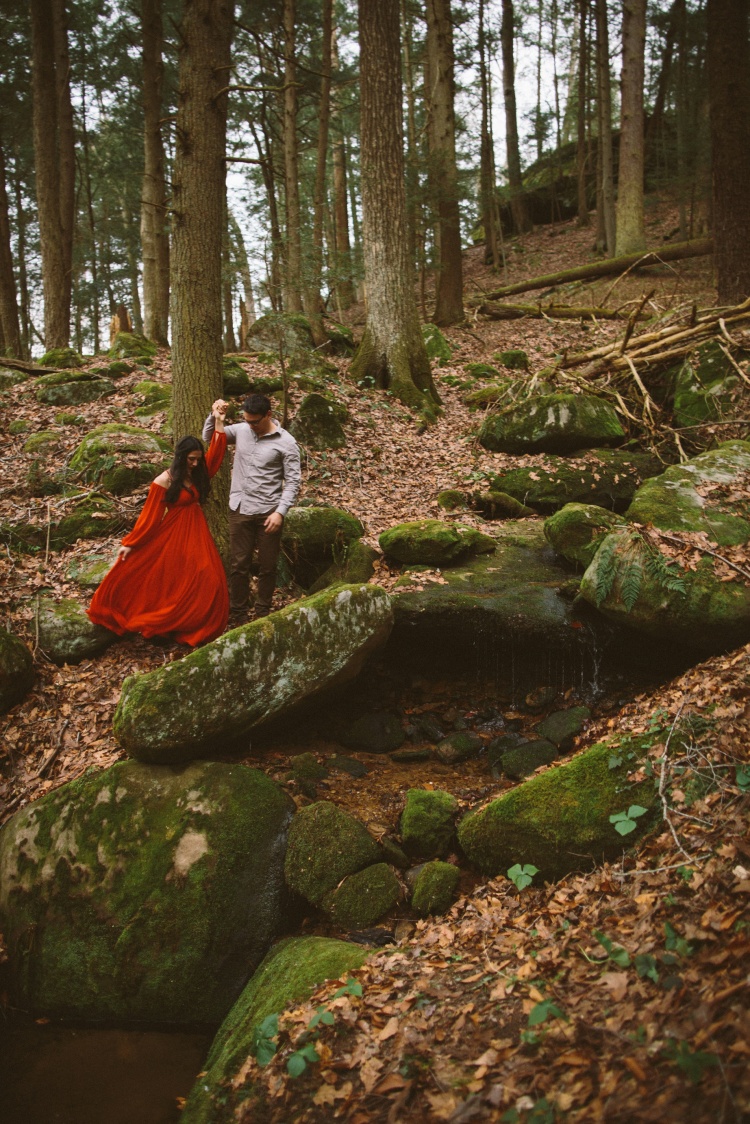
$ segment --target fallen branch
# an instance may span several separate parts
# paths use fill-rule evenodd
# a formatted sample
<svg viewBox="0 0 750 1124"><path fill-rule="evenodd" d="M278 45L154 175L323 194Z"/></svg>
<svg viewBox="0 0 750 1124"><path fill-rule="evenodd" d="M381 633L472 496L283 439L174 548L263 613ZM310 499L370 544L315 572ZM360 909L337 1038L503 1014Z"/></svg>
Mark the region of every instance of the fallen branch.
<svg viewBox="0 0 750 1124"><path fill-rule="evenodd" d="M658 528L655 528L658 536L674 543L688 549L696 550L711 556L724 563L729 567L733 569L750 582L750 572L719 553L705 546L690 542L686 542L682 539Z"/></svg>
<svg viewBox="0 0 750 1124"><path fill-rule="evenodd" d="M56 745L44 760L38 770L34 775L34 779L40 779L44 773L52 764L58 755L62 747L63 738L70 721L69 719L65 719L60 730Z"/></svg>
<svg viewBox="0 0 750 1124"><path fill-rule="evenodd" d="M35 363L5 356L0 356L0 367L19 370L23 372L39 375L51 373L55 373L63 368L56 367L42 366Z"/></svg>
<svg viewBox="0 0 750 1124"><path fill-rule="evenodd" d="M602 307L579 307L563 305L521 304L504 304L493 301L485 301L479 307L478 311L493 320L512 320L524 318L543 319L575 319L589 321L634 319L649 319L640 307L635 316L619 309L609 309Z"/></svg>

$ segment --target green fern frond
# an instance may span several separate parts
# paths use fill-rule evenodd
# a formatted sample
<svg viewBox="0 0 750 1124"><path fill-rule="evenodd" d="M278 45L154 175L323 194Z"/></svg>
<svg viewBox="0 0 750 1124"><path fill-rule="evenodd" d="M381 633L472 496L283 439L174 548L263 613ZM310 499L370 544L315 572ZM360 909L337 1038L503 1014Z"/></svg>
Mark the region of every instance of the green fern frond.
<svg viewBox="0 0 750 1124"><path fill-rule="evenodd" d="M617 550L622 537L614 534L606 538L596 555L595 582L595 596L597 609L601 606L608 596L612 589L618 568Z"/></svg>
<svg viewBox="0 0 750 1124"><path fill-rule="evenodd" d="M686 590L685 582L679 573L665 563L661 554L650 548L646 555L646 568L649 575L659 586L669 592L684 594Z"/></svg>

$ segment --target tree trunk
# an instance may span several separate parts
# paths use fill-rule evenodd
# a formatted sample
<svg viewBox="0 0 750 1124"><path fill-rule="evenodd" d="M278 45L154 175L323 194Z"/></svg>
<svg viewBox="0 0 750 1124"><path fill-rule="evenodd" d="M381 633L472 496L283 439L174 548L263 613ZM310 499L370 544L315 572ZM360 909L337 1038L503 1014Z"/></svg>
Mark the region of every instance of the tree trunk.
<svg viewBox="0 0 750 1124"><path fill-rule="evenodd" d="M511 210L516 230L520 233L530 230L531 226L522 192L523 188L522 181L518 134L515 88L514 39L514 13L512 0L502 0L501 46L502 50L504 103L505 107L508 178L511 196Z"/></svg>
<svg viewBox="0 0 750 1124"><path fill-rule="evenodd" d="M602 215L606 241L606 248L610 254L614 254L616 241L616 227L613 162L611 92L607 11L607 0L595 0L596 23L597 77L599 123L598 148L601 160L601 195Z"/></svg>
<svg viewBox="0 0 750 1124"><path fill-rule="evenodd" d="M55 77L58 112L58 142L60 213L64 257L67 270L67 287L66 298L69 306L72 286L72 271L75 213L75 171L76 165L73 114L70 90L70 65L65 8L65 0L53 0L54 41L55 57Z"/></svg>
<svg viewBox="0 0 750 1124"><path fill-rule="evenodd" d="M485 26L485 0L479 0L479 19L478 42L480 77L481 115L480 148L480 206L485 246L485 263L490 264L495 271L499 268L500 260L498 249L498 231L495 219L495 204L496 186L494 174L493 141L491 126L490 103Z"/></svg>
<svg viewBox="0 0 750 1124"><path fill-rule="evenodd" d="M141 236L143 263L144 329L146 337L163 347L168 346L169 280L169 238L168 234L165 177L165 161L161 125L163 86L163 62L162 58L163 36L161 0L141 0L141 13L143 48L142 66L144 121L144 166L141 213Z"/></svg>
<svg viewBox="0 0 750 1124"><path fill-rule="evenodd" d="M588 11L588 0L579 0L579 21L577 94L578 98L577 111L577 180L578 226L584 227L589 225L589 213L587 183L587 164L586 121L587 99L587 79L589 51L586 30Z"/></svg>
<svg viewBox="0 0 750 1124"><path fill-rule="evenodd" d="M323 307L321 291L322 287L325 208L327 199L326 190L326 177L331 99L332 42L333 30L333 0L323 0L322 22L321 71L315 182L313 196L313 258L310 284L306 288L306 309L316 346L325 343L328 337L323 327L321 311Z"/></svg>
<svg viewBox="0 0 750 1124"><path fill-rule="evenodd" d="M247 329L255 323L256 313L253 289L246 247L241 229L231 208L228 212L229 228L234 246L244 293L245 316L244 323ZM247 341L240 347L244 349Z"/></svg>
<svg viewBox="0 0 750 1124"><path fill-rule="evenodd" d="M70 336L70 305L72 262L66 251L69 244L69 229L63 227L63 204L67 205L67 190L63 188L61 168L62 161L58 79L56 63L55 8L61 0L31 0L33 124L37 200L41 249L44 304L44 336L46 349L68 346ZM61 80L67 82L67 72Z"/></svg>
<svg viewBox="0 0 750 1124"><path fill-rule="evenodd" d="M87 121L86 86L84 82L81 98L81 113L83 164L85 183L86 206L91 242L90 266L92 283L92 308L90 313L92 324L93 350L94 355L99 354L101 313L100 312L96 221L93 202L92 182L90 166L90 150Z"/></svg>
<svg viewBox="0 0 750 1124"><path fill-rule="evenodd" d="M430 58L431 86L429 93L430 174L438 215L440 256L436 284L436 304L432 319L438 326L459 323L464 320L461 240L455 141L454 98L454 58L450 0L427 0L427 51Z"/></svg>
<svg viewBox="0 0 750 1124"><path fill-rule="evenodd" d="M622 34L623 50L621 92L621 121L616 222L616 256L643 250L646 245L643 196L644 168L644 107L643 96L644 74L644 55L646 28L646 0L624 0Z"/></svg>
<svg viewBox="0 0 750 1124"><path fill-rule="evenodd" d="M406 180L407 234L409 258L415 271L420 258L421 240L418 236L418 228L421 232L422 222L419 177L418 133L416 122L416 104L412 58L412 45L413 17L407 6L406 0L401 0L400 8L406 111Z"/></svg>
<svg viewBox="0 0 750 1124"><path fill-rule="evenodd" d="M719 302L738 302L750 295L750 52L748 42L748 0L708 0L708 65L712 159L713 228Z"/></svg>
<svg viewBox="0 0 750 1124"><path fill-rule="evenodd" d="M377 386L388 388L404 404L432 413L438 400L417 316L407 244L402 123L401 79L398 0L359 0L359 32L361 79L361 162L365 276L367 289L367 318L364 336L350 369L357 381L372 380Z"/></svg>
<svg viewBox="0 0 750 1124"><path fill-rule="evenodd" d="M0 141L0 327L2 331L2 343L3 353L18 358L22 358L22 348L10 236L10 228L4 150Z"/></svg>
<svg viewBox="0 0 750 1124"><path fill-rule="evenodd" d="M199 434L212 402L222 394L222 321L221 252L224 210L225 158L227 95L219 92L228 85L233 21L233 0L185 0L179 36L179 79L173 183L172 324L173 343L172 356L175 441L188 434ZM226 550L227 534L228 464L215 479L205 513L220 550Z"/></svg>
<svg viewBox="0 0 750 1124"><path fill-rule="evenodd" d="M20 308L22 347L22 358L29 361L31 354L31 344L32 328L29 310L30 305L26 261L26 217L23 204L21 181L18 175L18 158L16 154L16 174L14 178L14 187L18 258L18 272L20 299Z"/></svg>
<svg viewBox="0 0 750 1124"><path fill-rule="evenodd" d="M287 312L302 312L302 267L297 132L297 94L295 48L295 0L284 0L283 18L284 32L284 120L283 133L286 212L286 253L284 287L284 307Z"/></svg>

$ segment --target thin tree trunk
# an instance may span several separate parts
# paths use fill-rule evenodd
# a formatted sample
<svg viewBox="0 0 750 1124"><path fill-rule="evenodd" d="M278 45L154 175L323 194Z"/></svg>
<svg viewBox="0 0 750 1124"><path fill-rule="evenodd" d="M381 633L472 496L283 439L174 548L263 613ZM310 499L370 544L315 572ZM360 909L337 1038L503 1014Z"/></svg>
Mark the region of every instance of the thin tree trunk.
<svg viewBox="0 0 750 1124"><path fill-rule="evenodd" d="M504 103L505 107L508 178L511 197L511 209L516 229L520 234L530 229L531 225L522 193L523 189L518 136L515 84L514 39L514 12L512 0L502 0L501 46L502 50Z"/></svg>
<svg viewBox="0 0 750 1124"><path fill-rule="evenodd" d="M578 11L579 22L578 27L578 93L577 116L577 180L578 226L583 227L590 225L587 184L587 172L588 158L586 132L588 50L588 41L586 30L588 11L588 0L579 0Z"/></svg>
<svg viewBox="0 0 750 1124"><path fill-rule="evenodd" d="M278 311L281 305L282 281L281 250L282 240L275 186L275 173L273 159L273 152L264 109L261 115L264 145L262 145L253 121L249 123L261 161L261 172L266 190L269 212L269 220L271 239L271 260L268 272L268 291L273 310Z"/></svg>
<svg viewBox="0 0 750 1124"><path fill-rule="evenodd" d="M365 274L367 290L367 319L364 336L350 369L357 381L372 380L377 386L388 388L404 404L433 414L437 397L417 315L407 243L402 122L402 103L398 0L381 0L376 4L359 0L359 32L361 79L361 161Z"/></svg>
<svg viewBox="0 0 750 1124"><path fill-rule="evenodd" d="M230 233L233 241L243 287L245 307L246 324L247 328L256 322L256 312L254 295L246 247L240 226L231 208L228 213Z"/></svg>
<svg viewBox="0 0 750 1124"><path fill-rule="evenodd" d="M161 0L141 0L141 14L143 49L142 70L144 118L144 167L140 224L143 261L144 328L145 336L161 346L168 346L169 288L169 257L168 212L166 204L165 159L161 125L163 86L163 34Z"/></svg>
<svg viewBox="0 0 750 1124"><path fill-rule="evenodd" d="M221 257L224 205L227 94L220 92L228 86L233 20L233 0L185 0L179 36L179 80L173 189L172 316L173 342L174 434L176 441L187 434L199 434L212 402L222 394L222 329ZM205 515L220 549L225 551L227 539L228 464L214 480Z"/></svg>
<svg viewBox="0 0 750 1124"><path fill-rule="evenodd" d="M92 291L93 299L92 322L93 347L94 355L99 354L100 346L100 337L99 333L101 316L99 294L98 262L97 257L97 236L90 168L90 158L87 122L86 89L85 83L82 90L82 109L81 114L83 149L83 163L85 182L86 205L91 241L91 249L90 266L92 278Z"/></svg>
<svg viewBox="0 0 750 1124"><path fill-rule="evenodd" d="M644 172L644 104L643 100L645 39L646 33L646 0L624 0L622 31L623 52L622 65L620 151L616 219L616 256L639 251L646 247L643 192Z"/></svg>
<svg viewBox="0 0 750 1124"><path fill-rule="evenodd" d="M237 345L234 333L233 298L234 264L232 259L229 216L225 180L223 195L222 246L222 290L224 333L223 347L226 353L231 353L237 351Z"/></svg>
<svg viewBox="0 0 750 1124"><path fill-rule="evenodd" d="M689 227L687 219L687 200L689 187L688 182L686 150L687 90L687 27L687 16L685 0L675 0L677 22L678 52L676 105L677 186L678 194L678 208L680 235L683 239L689 237Z"/></svg>
<svg viewBox="0 0 750 1124"><path fill-rule="evenodd" d="M606 249L613 255L616 242L616 228L612 136L611 86L609 62L609 47L607 9L607 0L595 0L598 91L599 127L598 146L601 157L601 190L603 222L606 239Z"/></svg>
<svg viewBox="0 0 750 1124"><path fill-rule="evenodd" d="M417 229L421 222L418 218L417 213L419 206L419 189L416 114L412 53L412 25L411 14L407 9L406 0L401 0L400 11L406 102L406 185L407 231L409 258L415 271L418 258L417 241Z"/></svg>
<svg viewBox="0 0 750 1124"><path fill-rule="evenodd" d="M436 304L432 319L438 326L459 323L464 319L461 239L455 142L454 97L454 58L450 0L427 0L427 51L430 58L431 83L429 107L431 157L430 170L438 214L440 256L436 287Z"/></svg>
<svg viewBox="0 0 750 1124"><path fill-rule="evenodd" d="M479 0L479 23L478 42L480 77L481 113L480 152L480 203L485 245L485 262L491 265L494 270L498 270L500 260L498 251L497 232L495 221L495 202L496 186L494 176L493 153L493 139L490 124L490 98L486 50L485 18L485 0Z"/></svg>
<svg viewBox="0 0 750 1124"><path fill-rule="evenodd" d="M284 36L284 124L283 133L286 213L286 252L284 290L284 305L287 312L302 312L302 262L297 138L297 94L295 48L295 0L284 0L283 16Z"/></svg>
<svg viewBox="0 0 750 1124"><path fill-rule="evenodd" d="M17 358L22 358L22 348L10 236L10 226L6 181L5 155L0 138L0 327L2 331L2 352Z"/></svg>
<svg viewBox="0 0 750 1124"><path fill-rule="evenodd" d="M335 230L335 272L338 279L336 283L337 301L344 310L354 304L355 296L352 278L352 268L347 195L347 178L345 145L343 135L334 136L332 147L334 224ZM341 130L342 126L337 108L335 114L337 130Z"/></svg>
<svg viewBox="0 0 750 1124"><path fill-rule="evenodd" d="M746 0L708 0L708 65L712 162L713 225L718 296L720 302L740 302L750 295L750 47L748 43L748 6Z"/></svg>
<svg viewBox="0 0 750 1124"><path fill-rule="evenodd" d="M75 206L75 148L73 114L70 90L70 64L65 7L65 0L52 0L55 61L55 81L57 101L59 204L64 258L66 273L66 300L69 306L72 283Z"/></svg>
<svg viewBox="0 0 750 1124"><path fill-rule="evenodd" d="M23 206L22 190L20 178L17 174L14 178L14 187L18 257L18 271L20 298L20 309L22 344L22 358L26 360L30 359L31 353L31 340L32 330L29 311L30 304L29 299L27 270L26 263L26 218ZM16 156L16 171L18 160Z"/></svg>
<svg viewBox="0 0 750 1124"><path fill-rule="evenodd" d="M323 303L321 294L323 267L324 222L326 202L326 173L331 105L331 80L333 24L333 0L323 0L322 21L322 54L320 95L318 113L318 128L315 182L313 196L313 255L311 283L306 288L306 308L316 346L324 343L328 338L323 326L321 312Z"/></svg>

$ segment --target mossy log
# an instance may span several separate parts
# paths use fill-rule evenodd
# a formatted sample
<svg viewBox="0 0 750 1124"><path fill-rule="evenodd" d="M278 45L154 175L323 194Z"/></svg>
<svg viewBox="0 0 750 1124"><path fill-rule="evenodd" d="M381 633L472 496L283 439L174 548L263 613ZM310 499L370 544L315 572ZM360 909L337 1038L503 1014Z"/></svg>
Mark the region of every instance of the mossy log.
<svg viewBox="0 0 750 1124"><path fill-rule="evenodd" d="M576 319L589 321L604 320L629 320L628 309L610 309L598 307L580 307L550 304L544 306L540 303L536 304L504 304L494 301L486 301L479 306L480 312L493 320L512 320L524 318L545 319ZM640 312L635 319L648 319L647 313Z"/></svg>

